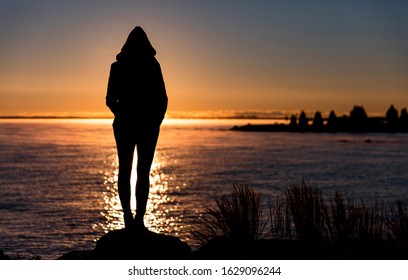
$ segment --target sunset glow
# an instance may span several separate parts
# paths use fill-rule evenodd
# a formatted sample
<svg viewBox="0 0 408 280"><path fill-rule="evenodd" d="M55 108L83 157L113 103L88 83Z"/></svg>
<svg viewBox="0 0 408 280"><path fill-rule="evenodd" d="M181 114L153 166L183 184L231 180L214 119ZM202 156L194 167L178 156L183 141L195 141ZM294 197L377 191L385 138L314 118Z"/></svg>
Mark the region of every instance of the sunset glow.
<svg viewBox="0 0 408 280"><path fill-rule="evenodd" d="M161 64L169 98L169 115L190 112L261 110L291 111L295 110L348 111L356 104L365 106L368 112L384 112L392 104L400 109L408 106L408 83L406 77L408 73L408 22L407 17L408 5L405 1L355 3L355 1L291 1L279 2L257 1L249 3L228 1L219 2L163 1L122 1L118 3L110 1L40 1L1 1L0 10L0 116L82 116L107 117L112 116L105 105L106 86L110 67L130 31L137 24L144 28L157 51L157 58Z"/></svg>

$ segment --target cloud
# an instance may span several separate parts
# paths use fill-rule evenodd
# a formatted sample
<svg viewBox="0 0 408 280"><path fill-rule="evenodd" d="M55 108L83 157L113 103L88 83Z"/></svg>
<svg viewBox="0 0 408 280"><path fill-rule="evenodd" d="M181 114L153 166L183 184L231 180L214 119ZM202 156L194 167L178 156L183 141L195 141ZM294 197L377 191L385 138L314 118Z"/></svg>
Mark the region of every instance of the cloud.
<svg viewBox="0 0 408 280"><path fill-rule="evenodd" d="M284 119L291 116L293 112L286 111L270 110L208 110L206 111L169 111L166 116L170 118L181 118L204 119Z"/></svg>

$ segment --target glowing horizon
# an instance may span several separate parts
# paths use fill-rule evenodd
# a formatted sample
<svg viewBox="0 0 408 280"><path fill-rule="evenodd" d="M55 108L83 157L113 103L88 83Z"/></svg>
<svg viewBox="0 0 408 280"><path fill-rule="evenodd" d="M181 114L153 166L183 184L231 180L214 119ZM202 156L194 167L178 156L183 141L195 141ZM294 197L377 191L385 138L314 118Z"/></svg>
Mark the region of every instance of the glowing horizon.
<svg viewBox="0 0 408 280"><path fill-rule="evenodd" d="M313 117L316 112L320 112L324 118L328 117L331 111L334 111L338 116L349 115L354 106L361 106L364 108L366 107L362 105L356 104L345 111L327 110L328 111L314 110L305 110L301 109L295 110L220 110L194 111L168 111L165 116L165 120L178 120L189 119L193 120L198 119L204 119L239 120L251 119L254 120L287 120L292 116L299 116L303 110L309 118ZM22 113L14 115L0 115L0 119L65 119L74 119L94 120L113 119L114 115L110 112L54 112L32 113ZM377 111L365 111L369 117L384 117L391 104L395 107L400 115L401 110L408 108L406 107L397 107L390 103L383 112Z"/></svg>

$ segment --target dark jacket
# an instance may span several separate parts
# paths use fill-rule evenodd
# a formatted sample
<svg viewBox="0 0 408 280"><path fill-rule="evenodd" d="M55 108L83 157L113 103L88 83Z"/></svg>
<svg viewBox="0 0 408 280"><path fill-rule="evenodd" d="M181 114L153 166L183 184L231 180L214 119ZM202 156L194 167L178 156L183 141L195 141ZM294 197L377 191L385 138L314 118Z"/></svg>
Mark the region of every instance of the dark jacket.
<svg viewBox="0 0 408 280"><path fill-rule="evenodd" d="M147 58L134 58L130 61L116 61L111 66L106 98L106 104L115 116L115 121L126 120L142 124L160 125L166 112L168 99L167 98L165 86L160 66L154 55Z"/></svg>

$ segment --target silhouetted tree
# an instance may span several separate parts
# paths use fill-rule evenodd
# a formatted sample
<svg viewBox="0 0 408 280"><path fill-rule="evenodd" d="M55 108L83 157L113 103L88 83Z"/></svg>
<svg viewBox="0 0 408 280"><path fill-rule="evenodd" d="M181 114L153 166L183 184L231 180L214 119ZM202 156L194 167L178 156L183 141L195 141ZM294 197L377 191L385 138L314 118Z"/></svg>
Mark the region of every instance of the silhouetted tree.
<svg viewBox="0 0 408 280"><path fill-rule="evenodd" d="M352 131L366 131L367 129L368 118L365 109L361 106L354 106L353 110L350 113L350 119L349 117L350 123L350 127Z"/></svg>
<svg viewBox="0 0 408 280"><path fill-rule="evenodd" d="M338 131L349 131L351 130L350 125L350 120L349 116L345 115L338 117L337 122L337 127Z"/></svg>
<svg viewBox="0 0 408 280"><path fill-rule="evenodd" d="M318 110L315 114L312 125L314 131L322 131L324 127L323 120L321 113Z"/></svg>
<svg viewBox="0 0 408 280"><path fill-rule="evenodd" d="M333 132L337 131L338 129L338 120L336 115L334 111L331 111L329 115L329 117L327 121L327 127L328 131Z"/></svg>
<svg viewBox="0 0 408 280"><path fill-rule="evenodd" d="M308 126L308 120L304 111L301 111L301 113L299 117L299 126L300 130L306 130Z"/></svg>
<svg viewBox="0 0 408 280"><path fill-rule="evenodd" d="M387 109L386 116L387 126L389 130L394 131L396 131L398 126L398 112L394 107L392 104L388 110Z"/></svg>
<svg viewBox="0 0 408 280"><path fill-rule="evenodd" d="M406 108L403 108L401 111L401 113L399 119L399 127L401 131L408 132L408 113Z"/></svg>
<svg viewBox="0 0 408 280"><path fill-rule="evenodd" d="M292 127L296 127L297 125L297 117L294 115L292 115L290 119L290 124L288 124Z"/></svg>

